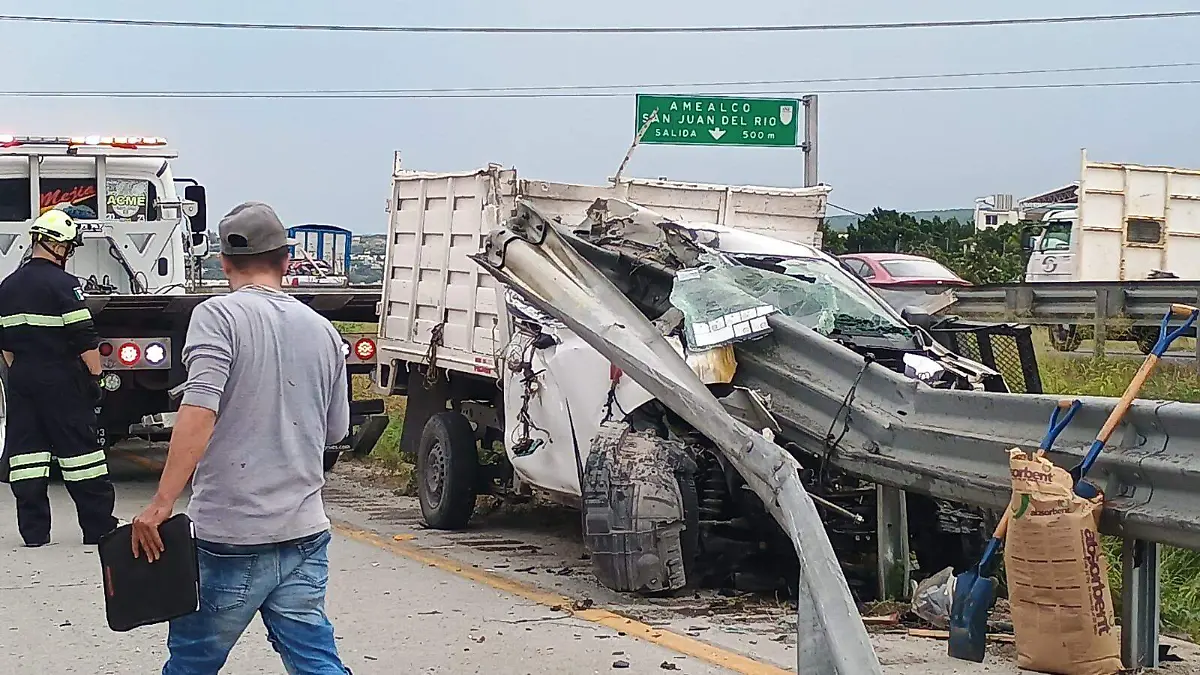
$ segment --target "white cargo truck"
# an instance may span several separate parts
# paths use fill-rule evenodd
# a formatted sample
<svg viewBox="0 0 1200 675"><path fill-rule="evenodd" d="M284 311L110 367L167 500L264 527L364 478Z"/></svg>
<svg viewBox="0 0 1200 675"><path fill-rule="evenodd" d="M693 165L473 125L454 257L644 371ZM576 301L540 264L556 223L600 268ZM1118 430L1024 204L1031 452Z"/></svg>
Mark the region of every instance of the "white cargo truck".
<svg viewBox="0 0 1200 675"><path fill-rule="evenodd" d="M83 243L65 268L79 278L99 333L105 393L99 416L98 442L106 447L130 435L161 436L169 430L170 413L178 406L170 392L186 378L180 356L192 308L223 289L204 288L200 282L200 261L208 255L205 188L195 180L175 177L171 167L178 154L160 137L90 137L0 135L0 279L21 265L30 255L28 229L33 219L50 208L59 207L71 214L83 231ZM349 321L374 322L378 297L375 290L334 289L326 294L293 289L295 294L327 317ZM381 400L356 402L352 407L356 435L330 448L326 464L331 466L342 449L374 444L386 423ZM356 336L348 339L345 348L349 369L360 374L374 368L374 336ZM6 408L0 386L0 419Z"/></svg>
<svg viewBox="0 0 1200 675"><path fill-rule="evenodd" d="M744 589L761 588L748 578L779 578L791 545L773 549L778 534L769 515L744 488L741 477L698 440L684 450L663 450L679 464L647 466L643 476L657 475L659 483L618 504L590 496L609 482L597 448L623 442L620 430L663 412L657 401L586 342L500 284L476 261L489 235L511 219L520 203L576 233L583 223L616 222L626 218L680 223L730 266L718 286L733 293L699 301L717 315L684 340L677 325L666 336L718 398L748 424L769 434L774 423L763 399L732 381L737 369L731 342L769 332L765 315L777 310L901 372L919 370L941 386L1004 390L999 373L956 357L925 339L867 285L809 242L823 214L827 189L772 190L635 180L615 186L587 186L520 179L515 170L496 165L457 174L403 170L397 159L392 178L378 345L377 385L387 393L408 396L400 449L417 457L418 497L428 526L455 530L468 524L478 494L540 494L583 510L586 542L599 580L614 590L656 592L717 579ZM854 521L838 530L849 546L875 551L871 526L846 509L860 509L873 519L874 507L861 501L875 490L838 489L836 498L854 502L830 510ZM932 570L951 564L942 557L967 549L938 537L970 537L980 526L943 530L934 525L927 545L914 546ZM660 304L676 299L668 282L645 283L636 256L625 279ZM913 495L908 501L911 519L952 522L932 500ZM712 278L689 269L678 274L693 298L707 298ZM580 236L593 246L620 245L594 229Z"/></svg>
<svg viewBox="0 0 1200 675"><path fill-rule="evenodd" d="M1089 161L1084 150L1076 208L1049 212L1044 218L1042 227L1033 240L1033 250L1027 267L1026 280L1030 282L1068 281L1139 281L1161 277L1163 273L1185 280L1200 280L1200 170L1097 162Z"/></svg>
<svg viewBox="0 0 1200 675"><path fill-rule="evenodd" d="M1164 279L1200 280L1200 170L1089 161L1085 149L1081 154L1081 171L1076 204L1046 214L1033 239L1025 279L1029 283L1060 282L1119 282ZM1069 351L1077 347L1081 336L1075 326L1058 326L1050 331L1055 347ZM1152 330L1133 337L1145 351L1153 344Z"/></svg>

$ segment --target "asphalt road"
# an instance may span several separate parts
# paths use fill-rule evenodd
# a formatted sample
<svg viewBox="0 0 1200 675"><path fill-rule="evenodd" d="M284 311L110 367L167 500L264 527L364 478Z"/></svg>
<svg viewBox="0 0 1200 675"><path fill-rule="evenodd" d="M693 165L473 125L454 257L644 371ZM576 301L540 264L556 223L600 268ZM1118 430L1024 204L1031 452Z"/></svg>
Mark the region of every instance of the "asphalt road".
<svg viewBox="0 0 1200 675"><path fill-rule="evenodd" d="M421 673L527 675L614 672L773 675L795 671L795 622L790 608L774 599L703 592L662 599L638 598L609 592L593 580L579 542L577 514L551 507L483 506L473 527L466 532L444 533L422 529L415 500L395 495L363 469L349 464L333 474L324 494L335 527L328 608L338 633L340 653L356 674ZM82 546L72 506L61 485L53 485L54 545L35 550L21 549L10 496L0 501L0 673L79 674L157 673L165 657L165 627L152 627L121 634L110 632L105 622L95 549ZM967 664L947 658L943 641L910 638L902 632L873 635L886 674L1017 674L1011 646L995 646L986 664ZM236 648L223 673L283 673L257 620ZM147 502L155 486L145 470L118 459L112 466L118 478L118 515L128 519ZM1200 652L1180 645L1185 662L1160 671L1168 674L1200 672ZM151 467L155 460L137 459L137 463Z"/></svg>

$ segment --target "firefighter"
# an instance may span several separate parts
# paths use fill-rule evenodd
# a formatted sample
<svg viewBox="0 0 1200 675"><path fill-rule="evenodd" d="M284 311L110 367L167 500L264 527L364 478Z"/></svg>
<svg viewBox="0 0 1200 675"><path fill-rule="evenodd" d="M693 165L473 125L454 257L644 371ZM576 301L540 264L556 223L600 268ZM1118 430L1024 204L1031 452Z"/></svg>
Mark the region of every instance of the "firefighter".
<svg viewBox="0 0 1200 675"><path fill-rule="evenodd" d="M9 483L16 502L18 528L26 546L37 547L49 543L51 528L50 503L47 492L52 463L57 463L69 493L75 503L84 543L92 546L119 524L113 515L115 496L103 450L98 441L96 410L100 400L99 377L102 373L97 334L78 279L64 269L67 261L83 241L78 226L62 209L54 208L40 215L30 227L30 259L0 283L0 348L7 366L7 428L0 474Z"/></svg>

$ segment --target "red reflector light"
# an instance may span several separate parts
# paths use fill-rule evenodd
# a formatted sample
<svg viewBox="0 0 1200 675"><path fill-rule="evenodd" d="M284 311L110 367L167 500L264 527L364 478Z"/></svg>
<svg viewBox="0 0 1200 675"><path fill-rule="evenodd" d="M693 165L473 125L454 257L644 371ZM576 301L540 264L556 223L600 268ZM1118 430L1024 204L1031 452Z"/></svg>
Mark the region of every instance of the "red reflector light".
<svg viewBox="0 0 1200 675"><path fill-rule="evenodd" d="M113 347L111 343L103 342L99 345L98 350L101 356L106 357L111 356L113 352Z"/></svg>
<svg viewBox="0 0 1200 675"><path fill-rule="evenodd" d="M117 358L124 366L133 366L142 358L141 350L136 343L128 342L121 345L117 352Z"/></svg>
<svg viewBox="0 0 1200 675"><path fill-rule="evenodd" d="M362 338L355 342L354 350L357 356L362 360L369 360L375 355L376 347L372 339L366 338Z"/></svg>

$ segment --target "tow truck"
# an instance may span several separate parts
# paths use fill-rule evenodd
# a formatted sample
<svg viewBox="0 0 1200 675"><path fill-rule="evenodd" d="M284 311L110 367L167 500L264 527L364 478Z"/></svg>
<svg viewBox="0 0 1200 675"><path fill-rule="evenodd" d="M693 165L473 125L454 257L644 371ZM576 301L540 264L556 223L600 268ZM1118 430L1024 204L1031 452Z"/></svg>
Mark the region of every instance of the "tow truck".
<svg viewBox="0 0 1200 675"><path fill-rule="evenodd" d="M208 255L206 189L196 179L175 177L171 164L178 155L163 138L147 136L21 136L0 134L0 278L9 275L30 256L28 230L33 219L50 208L66 208L82 229L84 244L69 261L66 269L79 278L101 338L103 400L99 407L98 443L107 448L133 435L159 441L168 436L178 404L179 387L187 376L180 357L191 312L200 303L229 289L202 286L199 263ZM378 289L305 289L291 288L287 291L333 321L376 322ZM345 440L326 449L327 469L347 450L369 451L387 425L382 399L352 401L352 434ZM350 376L373 372L376 347L371 336L348 336L343 346ZM6 410L4 386L0 387L0 418ZM0 384L7 378L6 368L0 360Z"/></svg>

